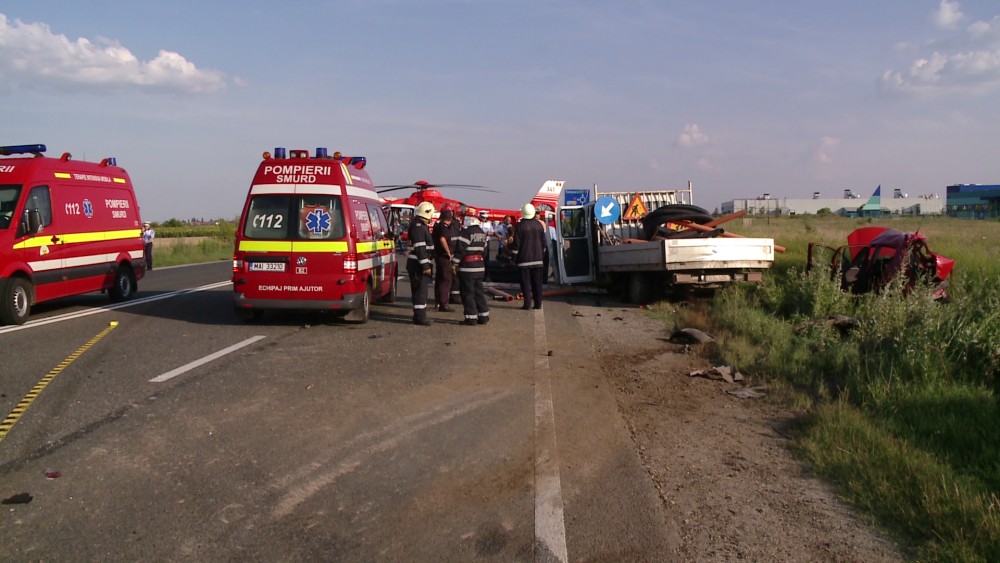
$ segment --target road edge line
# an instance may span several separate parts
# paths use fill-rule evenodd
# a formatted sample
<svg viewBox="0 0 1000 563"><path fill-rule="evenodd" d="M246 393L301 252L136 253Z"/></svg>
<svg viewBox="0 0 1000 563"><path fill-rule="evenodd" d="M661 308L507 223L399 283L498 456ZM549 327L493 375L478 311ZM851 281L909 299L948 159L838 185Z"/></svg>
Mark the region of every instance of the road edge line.
<svg viewBox="0 0 1000 563"><path fill-rule="evenodd" d="M558 454L556 440L555 425L544 314L542 309L535 309L534 313L535 355L534 373L535 377L535 446L536 450L535 465L535 538L534 559L536 563L549 562L567 563L568 559Z"/></svg>

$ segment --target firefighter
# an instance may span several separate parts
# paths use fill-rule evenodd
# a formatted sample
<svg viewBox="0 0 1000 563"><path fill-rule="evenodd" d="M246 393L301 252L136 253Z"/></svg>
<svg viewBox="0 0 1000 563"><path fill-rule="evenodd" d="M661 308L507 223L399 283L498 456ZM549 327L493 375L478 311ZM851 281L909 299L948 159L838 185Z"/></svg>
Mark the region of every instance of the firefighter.
<svg viewBox="0 0 1000 563"><path fill-rule="evenodd" d="M434 243L434 259L436 268L435 277L435 299L438 312L453 312L448 305L452 287L458 283L454 281L450 262L454 246L453 234L454 212L450 209L442 209L439 220L435 224L432 231Z"/></svg>
<svg viewBox="0 0 1000 563"><path fill-rule="evenodd" d="M485 276L485 263L484 258L488 237L482 230L474 209L468 209L465 220L466 224L460 233L452 255L452 270L458 275L465 318L465 325L487 324L489 320L489 307L483 283Z"/></svg>
<svg viewBox="0 0 1000 563"><path fill-rule="evenodd" d="M517 224L511 248L515 263L520 270L521 276L521 286L524 302L522 309L530 309L534 298L534 309L542 309L542 301L543 269L546 250L546 239L545 228L540 221L535 219L536 211L533 205L529 203L522 206L522 218Z"/></svg>
<svg viewBox="0 0 1000 563"><path fill-rule="evenodd" d="M430 202L422 202L417 207L408 231L408 239L410 246L407 263L407 271L409 275L413 308L413 323L422 326L428 326L432 323L427 317L426 311L428 286L432 272L430 252L434 244L430 231L427 226L433 217L434 207Z"/></svg>

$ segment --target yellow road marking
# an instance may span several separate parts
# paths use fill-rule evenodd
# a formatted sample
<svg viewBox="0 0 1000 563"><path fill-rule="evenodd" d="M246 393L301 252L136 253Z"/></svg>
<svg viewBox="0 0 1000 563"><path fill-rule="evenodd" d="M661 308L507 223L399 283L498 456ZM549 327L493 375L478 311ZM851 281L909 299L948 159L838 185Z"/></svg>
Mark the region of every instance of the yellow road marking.
<svg viewBox="0 0 1000 563"><path fill-rule="evenodd" d="M55 377L81 355L105 336L118 325L117 321L112 321L106 328L55 367L37 384L0 424L0 441L2 441L12 427L34 400Z"/></svg>

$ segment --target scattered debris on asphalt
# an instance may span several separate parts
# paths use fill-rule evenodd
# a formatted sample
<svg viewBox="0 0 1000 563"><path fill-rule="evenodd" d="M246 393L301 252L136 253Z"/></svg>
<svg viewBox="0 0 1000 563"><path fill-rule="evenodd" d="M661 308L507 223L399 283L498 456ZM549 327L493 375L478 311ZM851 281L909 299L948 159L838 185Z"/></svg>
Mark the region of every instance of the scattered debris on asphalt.
<svg viewBox="0 0 1000 563"><path fill-rule="evenodd" d="M0 504L8 505L17 504L25 504L30 503L33 499L32 495L28 493L20 493L12 496L0 502Z"/></svg>
<svg viewBox="0 0 1000 563"><path fill-rule="evenodd" d="M49 469L44 470L44 475L49 479L56 479L60 477L61 477L61 472Z"/></svg>
<svg viewBox="0 0 1000 563"><path fill-rule="evenodd" d="M739 372L734 370L732 366L720 366L708 369L691 371L688 375L690 377L702 377L713 380L723 380L730 384L736 381L744 381L744 376Z"/></svg>
<svg viewBox="0 0 1000 563"><path fill-rule="evenodd" d="M670 341L679 344L703 344L716 341L715 337L697 329L689 328L674 330L670 337Z"/></svg>
<svg viewBox="0 0 1000 563"><path fill-rule="evenodd" d="M806 331L809 327L816 326L831 326L836 328L840 331L842 335L845 335L850 331L859 327L859 322L855 318L844 315L832 315L824 317L812 319L798 323L793 328L794 334L800 335Z"/></svg>
<svg viewBox="0 0 1000 563"><path fill-rule="evenodd" d="M368 337L370 339L377 339L382 337L382 335L380 334L373 334Z"/></svg>
<svg viewBox="0 0 1000 563"><path fill-rule="evenodd" d="M750 387L734 390L728 390L727 393L739 398L760 398L764 397L767 388L766 385L760 385L758 386Z"/></svg>

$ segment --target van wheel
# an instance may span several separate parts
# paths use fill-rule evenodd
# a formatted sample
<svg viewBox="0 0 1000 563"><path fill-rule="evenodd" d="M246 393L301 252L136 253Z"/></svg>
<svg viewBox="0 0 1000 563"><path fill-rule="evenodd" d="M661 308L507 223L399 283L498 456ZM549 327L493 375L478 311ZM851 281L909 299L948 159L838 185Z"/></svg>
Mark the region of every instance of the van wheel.
<svg viewBox="0 0 1000 563"><path fill-rule="evenodd" d="M30 282L21 278L16 277L0 280L0 297L2 301L0 305L0 324L11 325L21 325L26 321L30 313L32 290Z"/></svg>
<svg viewBox="0 0 1000 563"><path fill-rule="evenodd" d="M134 295L136 283L133 272L130 267L122 265L118 269L113 284L109 292L110 297L113 302L121 302L129 299Z"/></svg>
<svg viewBox="0 0 1000 563"><path fill-rule="evenodd" d="M264 311L259 309L255 309L235 308L235 314L241 319L247 322L254 323L260 322L263 319Z"/></svg>
<svg viewBox="0 0 1000 563"><path fill-rule="evenodd" d="M635 272L630 275L628 294L630 302L637 305L642 305L650 303L654 296L653 278L650 274L642 272Z"/></svg>
<svg viewBox="0 0 1000 563"><path fill-rule="evenodd" d="M397 273L394 267L392 278L390 291L382 298L382 302L391 304L396 302L397 292Z"/></svg>
<svg viewBox="0 0 1000 563"><path fill-rule="evenodd" d="M344 318L349 322L359 324L364 324L369 320L372 295L371 284L366 284L366 289L364 294L363 294L361 307L348 313Z"/></svg>

